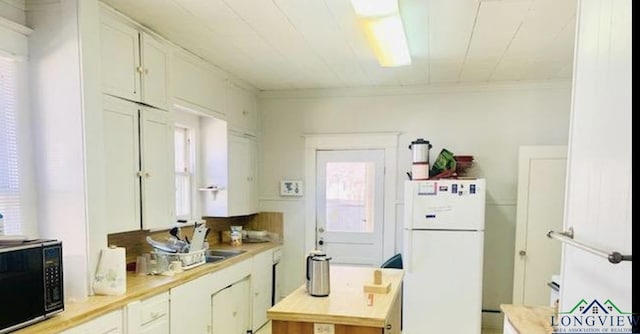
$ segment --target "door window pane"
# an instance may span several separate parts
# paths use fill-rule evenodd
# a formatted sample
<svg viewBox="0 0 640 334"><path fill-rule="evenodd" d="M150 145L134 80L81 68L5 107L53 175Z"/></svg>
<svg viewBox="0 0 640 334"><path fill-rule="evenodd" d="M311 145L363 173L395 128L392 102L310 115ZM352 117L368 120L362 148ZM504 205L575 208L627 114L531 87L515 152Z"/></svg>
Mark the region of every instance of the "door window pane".
<svg viewBox="0 0 640 334"><path fill-rule="evenodd" d="M374 216L373 209L375 177L375 167L373 162L329 162L326 166L326 231L331 232L350 232L371 233L374 229Z"/></svg>

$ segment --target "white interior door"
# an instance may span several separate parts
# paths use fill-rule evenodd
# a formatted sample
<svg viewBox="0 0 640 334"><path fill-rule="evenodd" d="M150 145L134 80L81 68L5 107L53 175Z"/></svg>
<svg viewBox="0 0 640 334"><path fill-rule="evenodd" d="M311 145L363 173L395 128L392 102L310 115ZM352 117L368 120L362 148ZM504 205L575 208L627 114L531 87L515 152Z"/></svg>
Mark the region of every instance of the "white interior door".
<svg viewBox="0 0 640 334"><path fill-rule="evenodd" d="M514 265L514 279L513 300L514 304L539 305L549 305L550 289L547 285L552 275L560 273L561 253L561 246L559 242L548 238L546 234L549 230L562 231L564 210L567 146L525 146L520 148L519 155L519 171L516 226L516 239Z"/></svg>
<svg viewBox="0 0 640 334"><path fill-rule="evenodd" d="M382 241L383 222L384 166L384 150L318 150L317 155L317 199L316 230L316 248L325 251L328 256L332 257L332 263L378 266L382 261L383 248Z"/></svg>

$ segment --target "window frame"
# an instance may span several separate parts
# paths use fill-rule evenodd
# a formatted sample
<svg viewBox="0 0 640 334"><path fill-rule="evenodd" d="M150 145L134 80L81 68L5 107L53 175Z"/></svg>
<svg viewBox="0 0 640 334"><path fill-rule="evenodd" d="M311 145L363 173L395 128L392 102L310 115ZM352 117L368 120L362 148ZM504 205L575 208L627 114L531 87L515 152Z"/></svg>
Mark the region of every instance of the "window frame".
<svg viewBox="0 0 640 334"><path fill-rule="evenodd" d="M186 143L185 143L187 155L185 157L188 161L184 163L188 171L177 171L175 163L175 157L174 155L173 179L176 183L178 175L185 176L189 176L190 215L179 215L177 208L178 200L178 196L176 195L175 203L176 207L176 220L186 221L188 223L193 223L199 221L199 200L197 186L197 179L199 174L198 165L199 155L198 157L199 147L199 117L194 113L181 110L175 110L174 121L174 154L178 154L175 151L175 141L176 129L186 129Z"/></svg>

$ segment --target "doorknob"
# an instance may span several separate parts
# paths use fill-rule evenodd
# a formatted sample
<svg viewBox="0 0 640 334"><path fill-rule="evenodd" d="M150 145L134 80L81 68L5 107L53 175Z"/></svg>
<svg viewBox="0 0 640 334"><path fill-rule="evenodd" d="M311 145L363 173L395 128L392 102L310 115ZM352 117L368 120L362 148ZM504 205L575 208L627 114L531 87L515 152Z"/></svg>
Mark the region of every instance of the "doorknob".
<svg viewBox="0 0 640 334"><path fill-rule="evenodd" d="M520 256L525 256L526 255L526 251L524 250L520 250L519 253Z"/></svg>
<svg viewBox="0 0 640 334"><path fill-rule="evenodd" d="M319 233L324 233L325 231L323 227L319 227L318 230Z"/></svg>
<svg viewBox="0 0 640 334"><path fill-rule="evenodd" d="M318 242L318 243L321 247L324 243L323 239L320 239Z"/></svg>

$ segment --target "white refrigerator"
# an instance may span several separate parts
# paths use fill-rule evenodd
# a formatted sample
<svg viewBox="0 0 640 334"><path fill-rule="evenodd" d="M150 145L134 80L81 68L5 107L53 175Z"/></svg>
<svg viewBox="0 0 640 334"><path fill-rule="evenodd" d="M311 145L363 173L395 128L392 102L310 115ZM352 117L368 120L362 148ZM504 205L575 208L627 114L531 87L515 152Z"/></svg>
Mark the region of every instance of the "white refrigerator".
<svg viewBox="0 0 640 334"><path fill-rule="evenodd" d="M440 180L406 181L404 197L404 240L403 253L405 274L403 298L403 334L457 333L464 334L481 334L483 253L485 212L485 179L463 180L448 179Z"/></svg>

